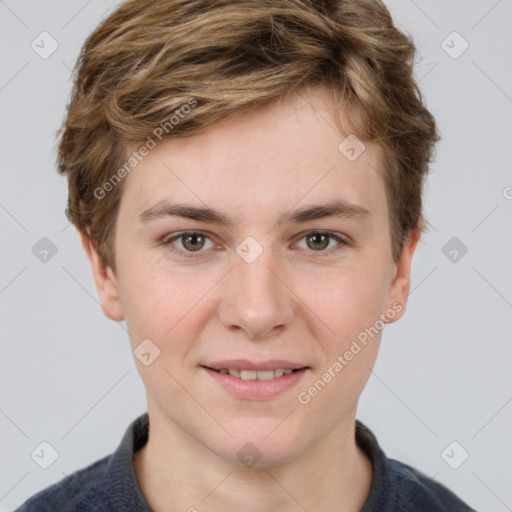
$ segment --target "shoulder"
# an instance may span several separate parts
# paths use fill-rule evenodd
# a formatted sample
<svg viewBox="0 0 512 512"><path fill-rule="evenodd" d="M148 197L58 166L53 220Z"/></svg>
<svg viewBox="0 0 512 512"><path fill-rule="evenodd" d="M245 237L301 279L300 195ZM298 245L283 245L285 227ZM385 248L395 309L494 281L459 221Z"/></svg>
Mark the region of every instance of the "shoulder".
<svg viewBox="0 0 512 512"><path fill-rule="evenodd" d="M104 487L104 478L111 454L69 475L57 482L33 495L13 512L54 512L58 510L62 512L105 512L104 504L106 499L106 495Z"/></svg>
<svg viewBox="0 0 512 512"><path fill-rule="evenodd" d="M133 466L133 454L146 443L148 438L148 414L144 413L137 418L128 426L117 448L114 452L67 476L58 482L38 492L22 504L15 512L107 512L114 510L150 511L137 482Z"/></svg>
<svg viewBox="0 0 512 512"><path fill-rule="evenodd" d="M373 469L373 480L369 495L361 512L476 512L445 486L413 467L397 460L388 458L380 446L373 432L360 421L356 419L356 442L372 463Z"/></svg>
<svg viewBox="0 0 512 512"><path fill-rule="evenodd" d="M423 512L476 512L459 498L451 491L440 483L413 467L394 459L388 459L390 473L390 477L394 484L396 491L397 510L402 510Z"/></svg>

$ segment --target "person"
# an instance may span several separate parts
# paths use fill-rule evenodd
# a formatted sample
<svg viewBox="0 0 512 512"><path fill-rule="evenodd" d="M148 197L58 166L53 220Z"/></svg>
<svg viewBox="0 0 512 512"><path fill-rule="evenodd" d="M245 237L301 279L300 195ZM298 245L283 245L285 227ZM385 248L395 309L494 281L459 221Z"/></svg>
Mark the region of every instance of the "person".
<svg viewBox="0 0 512 512"><path fill-rule="evenodd" d="M422 187L439 136L434 118L426 107L412 73L415 48L411 38L396 28L386 6L378 0L210 0L132 0L121 3L88 37L77 62L72 94L60 135L57 166L69 183L68 217L76 226L89 259L104 313L113 321L126 321L135 361L147 393L147 412L132 422L115 452L31 496L17 511L262 511L473 511L451 491L416 468L387 457L370 429L356 418L358 400L376 360L384 326L401 318L406 309L412 258L423 228Z"/></svg>

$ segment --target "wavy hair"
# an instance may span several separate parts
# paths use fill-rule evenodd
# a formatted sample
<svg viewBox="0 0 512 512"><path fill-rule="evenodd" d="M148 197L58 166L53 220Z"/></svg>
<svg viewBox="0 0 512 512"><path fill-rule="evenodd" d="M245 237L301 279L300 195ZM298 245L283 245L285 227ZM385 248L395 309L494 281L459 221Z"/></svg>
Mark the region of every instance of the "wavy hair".
<svg viewBox="0 0 512 512"><path fill-rule="evenodd" d="M58 171L67 176L69 188L67 216L80 231L87 232L105 264L114 269L113 233L123 188L123 180L105 192L105 184L120 174L131 151L152 139L158 126L167 128L161 132L161 139L193 135L218 125L231 117L277 100L303 86L325 86L331 89L354 134L363 141L377 141L384 156L383 174L389 207L393 258L398 259L404 242L412 231L422 226L422 186L438 135L434 118L426 108L413 74L415 48L411 38L397 29L387 8L378 0L131 0L121 3L87 38L75 66L71 97L63 123L57 133L60 137L57 160ZM171 121L192 101L193 105L176 124Z"/></svg>

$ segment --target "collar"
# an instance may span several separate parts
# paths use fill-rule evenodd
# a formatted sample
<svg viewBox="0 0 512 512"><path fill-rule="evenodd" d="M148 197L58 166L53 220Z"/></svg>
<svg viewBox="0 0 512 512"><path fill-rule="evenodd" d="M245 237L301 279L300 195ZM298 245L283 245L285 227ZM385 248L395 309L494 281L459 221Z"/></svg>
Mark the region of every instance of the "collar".
<svg viewBox="0 0 512 512"><path fill-rule="evenodd" d="M127 429L117 449L113 454L107 466L106 478L108 497L113 510L140 512L152 512L142 492L136 476L133 461L134 454L144 446L148 440L149 426L149 418L147 412L134 419ZM371 430L358 420L355 422L355 435L357 444L370 460L373 468L373 479L370 492L361 512L368 512L376 509L380 505L389 506L390 495L386 497L386 503L380 503L384 493L380 492L389 476L389 469L386 463L386 457Z"/></svg>

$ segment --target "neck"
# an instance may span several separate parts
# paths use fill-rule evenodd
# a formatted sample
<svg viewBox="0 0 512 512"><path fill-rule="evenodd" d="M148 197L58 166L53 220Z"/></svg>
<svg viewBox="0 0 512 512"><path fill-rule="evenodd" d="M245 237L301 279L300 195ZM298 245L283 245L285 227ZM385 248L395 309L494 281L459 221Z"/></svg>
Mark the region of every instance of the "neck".
<svg viewBox="0 0 512 512"><path fill-rule="evenodd" d="M242 505L245 512L259 512L264 509L288 512L304 509L310 512L325 510L338 510L342 512L356 512L361 509L370 491L373 474L371 463L355 443L355 413L348 419L340 423L331 433L298 457L283 464L264 467L247 467L233 461L220 457L191 437L166 417L156 407L152 410L148 402L149 426L149 436L147 444L135 454L134 463L137 479L145 497L154 512L166 512L170 510L198 511L203 510L214 512L239 509Z"/></svg>

